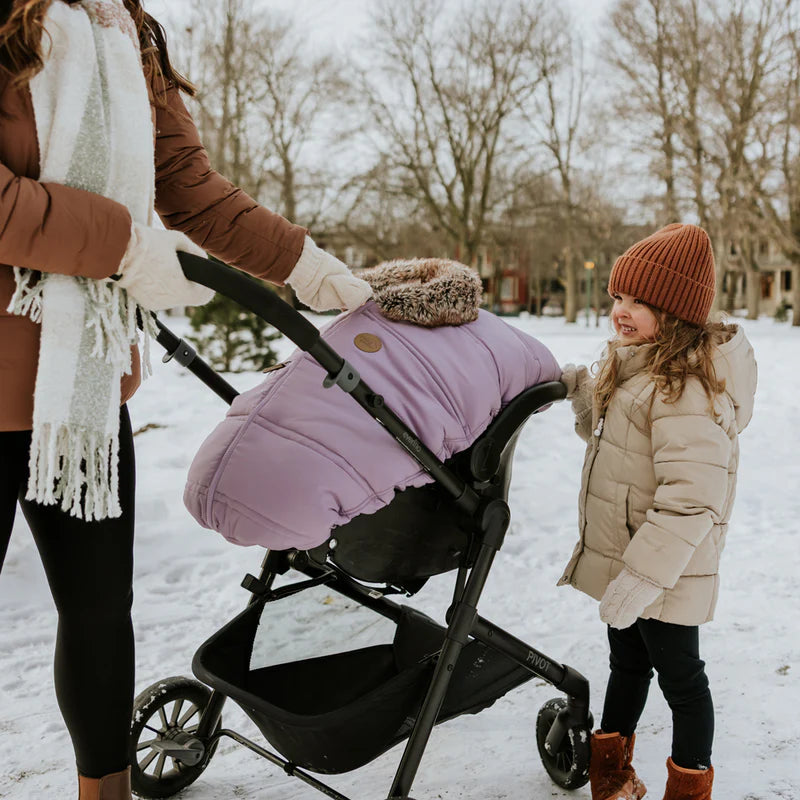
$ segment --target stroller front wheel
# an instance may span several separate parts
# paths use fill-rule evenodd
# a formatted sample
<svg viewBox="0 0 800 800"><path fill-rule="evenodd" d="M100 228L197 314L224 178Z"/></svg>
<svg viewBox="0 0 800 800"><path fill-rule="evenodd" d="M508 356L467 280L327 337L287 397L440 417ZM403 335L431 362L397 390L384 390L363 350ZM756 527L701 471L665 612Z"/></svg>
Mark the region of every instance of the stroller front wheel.
<svg viewBox="0 0 800 800"><path fill-rule="evenodd" d="M129 744L129 754L131 765L131 784L134 794L144 798L167 798L194 782L206 768L216 750L217 740L209 747L196 736L198 724L211 696L210 689L198 681L183 677L172 677L154 683L139 694L134 703Z"/></svg>
<svg viewBox="0 0 800 800"><path fill-rule="evenodd" d="M551 778L558 786L569 790L576 789L586 784L589 778L590 743L592 722L590 714L589 725L579 725L568 728L559 748L556 752L551 752L544 745L559 712L567 706L566 701L559 697L545 703L541 708L537 717L536 734L538 750L544 767Z"/></svg>

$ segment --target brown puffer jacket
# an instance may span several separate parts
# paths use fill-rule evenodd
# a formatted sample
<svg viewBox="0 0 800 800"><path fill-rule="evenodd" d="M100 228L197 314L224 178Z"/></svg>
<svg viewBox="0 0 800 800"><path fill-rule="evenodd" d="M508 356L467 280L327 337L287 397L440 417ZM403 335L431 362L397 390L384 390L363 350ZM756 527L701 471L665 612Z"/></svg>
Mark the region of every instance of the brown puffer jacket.
<svg viewBox="0 0 800 800"><path fill-rule="evenodd" d="M15 87L7 77L0 76L0 329L0 431L30 429L39 344L39 324L6 311L14 289L13 266L101 279L115 273L130 238L131 219L126 207L110 199L72 187L39 182L39 152L31 98L27 86ZM212 169L193 122L175 86L166 89L166 105L155 103L153 80L150 87L155 142L156 210L166 227L182 231L207 252L232 265L274 283L282 283L294 267L302 251L306 230L262 207ZM134 353L134 370L122 381L122 402L130 398L141 381L138 354Z"/></svg>
<svg viewBox="0 0 800 800"><path fill-rule="evenodd" d="M734 501L739 453L738 436L751 419L758 371L753 351L741 328L730 326L731 338L719 346L714 362L718 378L726 380L726 391L715 400L716 419L708 413L708 399L697 378L690 378L679 401L667 404L643 368L649 345L621 347L617 352L621 381L601 422L592 404L592 382L584 368L572 401L576 416L576 430L587 443L579 503L579 541L558 585L569 584L599 600L624 565L665 589L641 616L684 625L697 625L713 619L719 585L719 562Z"/></svg>

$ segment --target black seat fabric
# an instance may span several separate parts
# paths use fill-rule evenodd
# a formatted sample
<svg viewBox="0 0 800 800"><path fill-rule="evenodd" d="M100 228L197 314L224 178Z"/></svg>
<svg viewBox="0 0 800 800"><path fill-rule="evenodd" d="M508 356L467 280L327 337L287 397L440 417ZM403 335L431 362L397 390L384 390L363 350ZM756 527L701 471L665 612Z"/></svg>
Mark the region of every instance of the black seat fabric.
<svg viewBox="0 0 800 800"><path fill-rule="evenodd" d="M391 503L373 514L357 516L345 525L334 529L328 541L309 552L313 559L322 563L327 556L339 567L356 579L368 582L389 582L400 586L449 571L468 561L474 526L469 516L456 507L449 495L437 483L420 487L412 487L396 493ZM447 465L456 470L461 459L455 457Z"/></svg>
<svg viewBox="0 0 800 800"><path fill-rule="evenodd" d="M313 560L322 563L328 558L346 573L359 580L397 585L412 593L421 587L420 581L471 563L476 527L474 521L456 506L450 494L437 483L398 491L391 502L374 514L360 515L343 526L334 529L328 541L308 552ZM564 397L566 392L565 386L557 381L531 387L516 397L500 412L487 429L468 449L456 454L445 465L483 496L507 499L511 477L514 452L519 433L531 415L545 406Z"/></svg>

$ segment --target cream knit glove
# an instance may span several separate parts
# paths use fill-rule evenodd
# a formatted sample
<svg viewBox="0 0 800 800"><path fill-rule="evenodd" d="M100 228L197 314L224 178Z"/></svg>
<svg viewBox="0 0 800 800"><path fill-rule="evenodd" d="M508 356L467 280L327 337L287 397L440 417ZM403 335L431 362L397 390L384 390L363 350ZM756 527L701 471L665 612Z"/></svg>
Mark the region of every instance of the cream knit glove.
<svg viewBox="0 0 800 800"><path fill-rule="evenodd" d="M600 604L599 613L602 621L614 628L621 629L627 628L634 624L647 607L656 600L663 590L660 586L624 567L617 577L608 585Z"/></svg>
<svg viewBox="0 0 800 800"><path fill-rule="evenodd" d="M200 284L187 280L182 271L177 256L178 250L203 257L206 253L181 232L156 229L134 223L129 244L117 271L120 276L117 283L146 310L157 311L180 306L194 306L206 304L214 297L214 291Z"/></svg>
<svg viewBox="0 0 800 800"><path fill-rule="evenodd" d="M302 253L293 270L286 280L294 289L299 300L316 311L335 309L351 309L360 306L372 296L372 289L368 283L354 276L346 265L317 246L310 237L306 235Z"/></svg>
<svg viewBox="0 0 800 800"><path fill-rule="evenodd" d="M584 441L589 441L592 434L593 393L594 382L588 368L584 365L577 365L569 363L562 366L561 382L566 386L567 392L566 398L570 400L575 419L575 430Z"/></svg>
<svg viewBox="0 0 800 800"><path fill-rule="evenodd" d="M562 366L561 382L565 384L567 391L566 399L572 399L578 389L583 386L587 379L591 377L587 367L584 365L577 365L569 363Z"/></svg>

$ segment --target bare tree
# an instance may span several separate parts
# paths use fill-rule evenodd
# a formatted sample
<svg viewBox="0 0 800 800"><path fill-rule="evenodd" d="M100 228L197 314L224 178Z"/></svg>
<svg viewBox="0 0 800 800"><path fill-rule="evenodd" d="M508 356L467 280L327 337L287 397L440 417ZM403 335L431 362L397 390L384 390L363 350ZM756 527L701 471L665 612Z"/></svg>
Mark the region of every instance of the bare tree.
<svg viewBox="0 0 800 800"><path fill-rule="evenodd" d="M773 213L770 217L777 222L781 219L785 220L784 224L776 224L780 244L783 251L790 259L793 266L792 273L792 290L793 326L800 327L800 19L798 19L798 5L795 1L791 6L792 16L788 40L790 44L789 59L790 68L783 96L784 102L783 133L779 164L784 183L784 189L786 200L786 215L781 217Z"/></svg>
<svg viewBox="0 0 800 800"><path fill-rule="evenodd" d="M753 288L759 284L757 252L752 243L763 228L754 212L748 154L758 136L758 127L770 109L770 94L767 90L770 77L778 67L779 38L783 35L781 24L785 5L779 0L737 0L727 4L718 16L718 38L715 46L711 81L715 108L718 113L711 123L715 128L713 161L717 170L716 184L721 226L728 241L733 243L748 285ZM758 316L758 291L748 291L750 317Z"/></svg>
<svg viewBox="0 0 800 800"><path fill-rule="evenodd" d="M355 175L343 189L342 196L349 198L338 218L338 228L351 240L369 253L376 262L401 257L414 257L422 255L446 257L451 254L447 239L437 224L427 219L425 211L407 191L403 172L394 167L385 158L381 159L362 174Z"/></svg>
<svg viewBox="0 0 800 800"><path fill-rule="evenodd" d="M333 202L341 179L333 174L330 153L339 128L336 110L341 107L346 89L339 66L331 56L314 51L297 21L260 10L252 0L197 0L179 45L178 53L189 66L199 91L191 106L214 167L260 202L300 224L315 229ZM293 299L289 286L277 290L288 302Z"/></svg>
<svg viewBox="0 0 800 800"><path fill-rule="evenodd" d="M706 4L695 0L619 0L611 16L618 41L611 44L612 63L624 79L622 96L635 116L642 116L650 123L651 149L662 169L665 211L678 219L684 190L691 199L699 221L711 234L717 257L717 278L720 289L727 274L728 298L718 292L714 306L732 306L739 272L746 276L749 315L758 315L760 239L765 233L764 216L753 201L752 167L753 149L772 113L771 82L782 61L780 41L787 7L797 0L712 0Z"/></svg>
<svg viewBox="0 0 800 800"><path fill-rule="evenodd" d="M262 22L261 43L253 58L260 91L256 103L257 124L262 124L269 137L273 155L265 174L271 176L279 188L278 210L290 219L299 220L309 227L315 228L326 206L330 189L336 184L331 171L323 168L323 164L329 164L330 149L337 132L341 130L341 112L350 95L349 84L342 78L343 68L331 54L317 54L306 45L306 31L294 21L267 18ZM315 145L317 150L312 156L309 152Z"/></svg>
<svg viewBox="0 0 800 800"><path fill-rule="evenodd" d="M772 82L775 102L775 113L761 135L759 158L751 158L747 164L749 181L754 190L757 211L765 221L767 232L792 264L792 288L793 326L800 326L800 3L791 0L788 4L785 34L783 41L783 67Z"/></svg>
<svg viewBox="0 0 800 800"><path fill-rule="evenodd" d="M439 0L410 0L401 4L384 0L373 20L363 84L364 95L376 135L374 143L393 173L401 175L398 186L450 240L456 256L472 264L484 239L487 224L499 199L494 184L499 162L521 151L509 136L511 120L537 89L540 74L532 56L531 44L539 34L541 1L515 4L509 1L470 0L456 13L448 12Z"/></svg>
<svg viewBox="0 0 800 800"><path fill-rule="evenodd" d="M261 188L261 170L271 152L271 146L266 136L251 126L253 104L257 97L251 59L258 46L258 34L251 0L225 0L219 5L203 0L195 5L178 44L179 58L188 65L187 70L198 87L197 95L190 105L213 166L256 198Z"/></svg>
<svg viewBox="0 0 800 800"><path fill-rule="evenodd" d="M579 274L582 270L583 259L578 251L577 232L580 217L584 211L579 204L576 191L576 159L582 120L582 112L587 90L587 73L584 66L582 42L572 33L571 21L565 16L553 17L551 34L541 40L537 52L544 89L532 105L533 114L526 117L527 121L547 153L554 168L560 193L561 214L564 230L564 244L561 255L564 267L565 311L566 322L575 323L577 318Z"/></svg>
<svg viewBox="0 0 800 800"><path fill-rule="evenodd" d="M709 103L708 70L709 51L714 37L714 25L703 11L708 9L708 3L703 3L699 0L684 0L675 4L672 19L674 30L670 40L671 61L675 73L676 95L680 105L676 125L688 177L689 193L700 225L713 234L714 216L711 212L710 195L713 187L710 183L708 146L707 139L709 135L705 111Z"/></svg>
<svg viewBox="0 0 800 800"><path fill-rule="evenodd" d="M541 310L542 302L551 292L554 282L564 287L564 299L566 304L566 271L565 254L571 247L576 255L576 272L583 272L579 256L594 262L592 303L599 313L604 304L604 286L615 258L644 233L642 229L631 230L631 226L624 221L624 211L610 203L604 196L601 181L584 170L573 169L570 182L571 193L574 200L571 222L565 219L568 210L564 203L561 181L555 169L544 174L524 171L516 176L510 203L501 220L506 222L505 238L508 244L519 252L519 263L527 269L530 289L528 310ZM498 226L496 222L492 227L493 238L499 239L497 232ZM576 288L575 306L580 301Z"/></svg>
<svg viewBox="0 0 800 800"><path fill-rule="evenodd" d="M325 205L328 181L320 179L320 165L325 163L324 154L338 133L334 120L347 92L341 69L332 56L315 52L307 42L304 30L295 20L259 10L252 0L224 0L221 4L206 0L196 0L182 46L199 89L194 105L199 127L214 166L254 196L292 220L312 225Z"/></svg>
<svg viewBox="0 0 800 800"><path fill-rule="evenodd" d="M644 152L658 155L653 162L655 176L664 186L663 207L658 214L660 222L670 222L679 219L677 144L680 107L676 97L677 71L673 33L675 29L674 1L670 0L618 0L611 13L612 33L605 38L603 47L609 63L622 78L622 90L616 99L615 107L618 117L630 124L630 131Z"/></svg>

